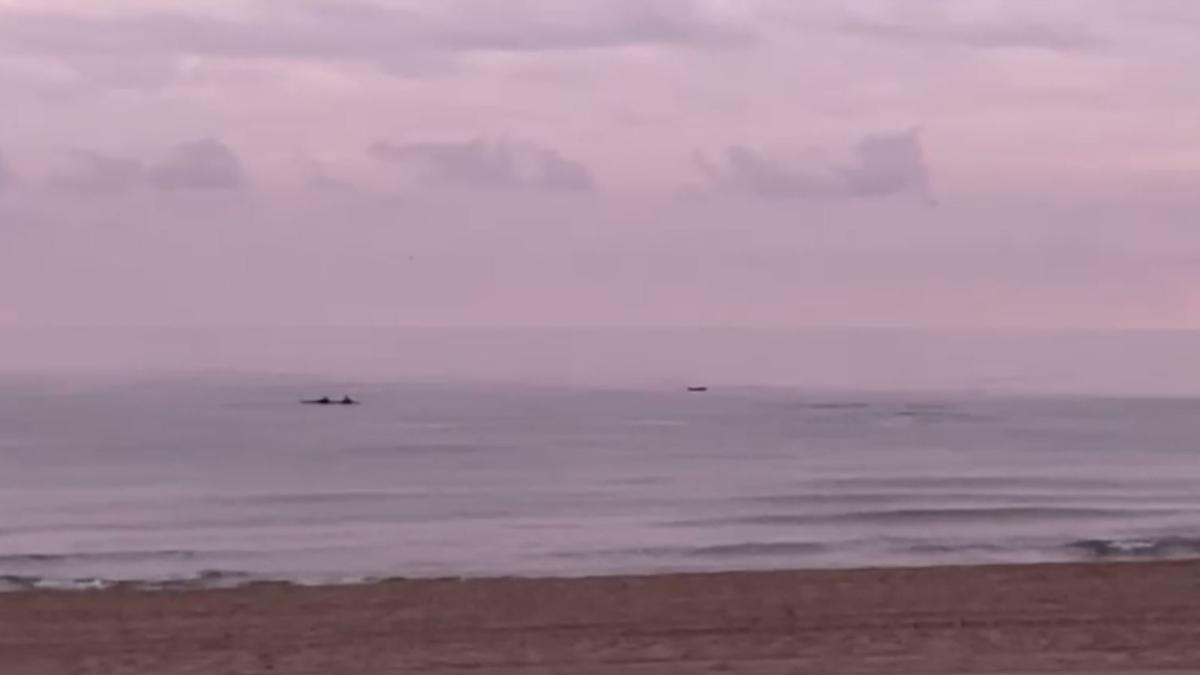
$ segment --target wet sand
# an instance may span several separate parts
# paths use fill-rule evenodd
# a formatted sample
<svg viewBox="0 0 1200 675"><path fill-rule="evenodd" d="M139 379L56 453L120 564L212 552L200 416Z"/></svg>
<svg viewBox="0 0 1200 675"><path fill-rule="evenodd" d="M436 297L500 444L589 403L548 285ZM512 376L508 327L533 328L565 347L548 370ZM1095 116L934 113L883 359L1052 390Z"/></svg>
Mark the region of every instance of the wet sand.
<svg viewBox="0 0 1200 675"><path fill-rule="evenodd" d="M744 673L750 675L779 675L855 673L892 674L1200 673L1200 562L1147 563L739 573L561 580L400 581L353 587L302 588L264 585L233 590L165 591L34 592L0 595L0 672L4 675L361 675L413 673L582 674Z"/></svg>

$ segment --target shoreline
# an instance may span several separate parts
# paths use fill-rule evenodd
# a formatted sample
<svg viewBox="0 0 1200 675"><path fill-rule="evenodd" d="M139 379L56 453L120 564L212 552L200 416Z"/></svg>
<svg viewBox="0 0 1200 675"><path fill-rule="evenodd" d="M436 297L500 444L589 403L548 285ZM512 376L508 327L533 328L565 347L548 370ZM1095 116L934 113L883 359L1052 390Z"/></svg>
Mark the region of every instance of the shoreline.
<svg viewBox="0 0 1200 675"><path fill-rule="evenodd" d="M249 573L221 570L207 570L190 577L170 579L113 579L96 577L52 578L0 573L0 598L13 594L62 593L225 591L262 587L309 589L331 589L409 583L441 582L446 583L599 581L615 579L634 580L670 577L708 577L732 575L815 575L825 573L857 573L1004 568L1025 568L1109 565L1200 564L1200 557L1128 557L1113 556L1071 560L1053 559L1023 562L988 561L927 564L901 564L795 567L754 567L719 569L595 572L548 574L497 573L422 575L402 575L346 577L336 581L259 577Z"/></svg>
<svg viewBox="0 0 1200 675"><path fill-rule="evenodd" d="M1200 560L1058 563L664 574L567 578L393 579L339 586L308 586L263 582L231 589L195 589L67 591L34 590L0 594L0 671L8 675L54 675L65 673L124 675L225 672L341 675L383 673L639 673L735 672L756 675L823 673L933 674L938 673L1200 673Z"/></svg>
<svg viewBox="0 0 1200 675"><path fill-rule="evenodd" d="M1122 565L1200 564L1200 557L1112 557L1073 560L1053 559L1023 562L1002 561L831 566L757 567L714 569L561 573L482 573L478 574L404 575L346 577L338 581L257 577L249 573L221 570L208 570L191 577L172 579L112 579L96 577L63 578L59 579L12 574L0 574L0 598L14 594L61 593L227 591L261 587L275 587L305 589L330 589L397 584L438 582L447 583L539 582L626 580L640 580L670 577L674 578L771 575L775 574L802 575L913 572L928 570L996 569Z"/></svg>

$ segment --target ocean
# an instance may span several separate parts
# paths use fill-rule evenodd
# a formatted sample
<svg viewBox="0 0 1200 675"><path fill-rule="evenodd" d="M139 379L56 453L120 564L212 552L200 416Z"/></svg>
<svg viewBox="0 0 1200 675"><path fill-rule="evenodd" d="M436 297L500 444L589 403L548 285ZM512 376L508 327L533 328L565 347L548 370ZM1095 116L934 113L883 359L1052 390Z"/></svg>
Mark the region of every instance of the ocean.
<svg viewBox="0 0 1200 675"><path fill-rule="evenodd" d="M853 567L1184 557L1200 554L1200 399L948 394L861 394L777 388L719 387L693 394L681 387L601 388L491 384L418 384L234 375L113 377L61 374L0 377L0 587L11 590L39 587L88 588L113 584L221 586L258 581L336 583L400 577L553 576L786 568ZM349 394L364 402L358 406L305 406L300 399Z"/></svg>

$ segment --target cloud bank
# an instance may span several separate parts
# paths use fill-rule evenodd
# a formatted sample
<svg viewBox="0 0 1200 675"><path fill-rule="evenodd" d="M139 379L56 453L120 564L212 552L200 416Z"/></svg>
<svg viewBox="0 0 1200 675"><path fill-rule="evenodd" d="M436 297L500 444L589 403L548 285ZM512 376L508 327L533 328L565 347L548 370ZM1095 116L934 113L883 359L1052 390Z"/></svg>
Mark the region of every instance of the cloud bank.
<svg viewBox="0 0 1200 675"><path fill-rule="evenodd" d="M909 11L878 16L860 15L850 17L841 23L840 29L848 34L918 45L937 45L985 49L1001 49L1024 48L1057 51L1079 51L1096 49L1107 44L1104 39L1080 22L1065 23L1050 21L1033 14L1005 15L997 11L985 16L955 18L946 12L923 12ZM922 7L915 3L911 7Z"/></svg>
<svg viewBox="0 0 1200 675"><path fill-rule="evenodd" d="M3 153L0 153L0 193L6 191L12 183L13 178Z"/></svg>
<svg viewBox="0 0 1200 675"><path fill-rule="evenodd" d="M234 190L243 187L245 181L240 160L235 153L220 141L213 139L204 139L178 145L168 151L162 160L150 167L148 174L150 185L165 190Z"/></svg>
<svg viewBox="0 0 1200 675"><path fill-rule="evenodd" d="M591 191L595 184L593 174L584 164L564 156L555 149L529 142L480 139L457 142L423 142L396 144L383 141L374 143L368 150L369 155L380 162L414 168L418 173L419 180L427 185L476 190L503 190L534 189L571 192Z"/></svg>
<svg viewBox="0 0 1200 675"><path fill-rule="evenodd" d="M282 60L371 63L391 72L411 75L425 71L430 62L481 52L529 53L611 49L652 46L723 50L754 44L757 35L702 0L581 0L551 4L529 0L444 0L435 3L352 0L297 0L254 5L254 11L239 19L176 9L144 10L99 14L14 9L0 10L0 56L33 57L63 64L92 79L117 86L162 84L177 73L185 59L196 57L244 60Z"/></svg>
<svg viewBox="0 0 1200 675"><path fill-rule="evenodd" d="M772 199L864 199L885 197L901 193L913 193L929 204L935 203L930 173L925 161L918 130L867 135L858 141L848 162L817 168L791 166L760 151L740 145L730 146L716 162L703 155L696 157L697 164L711 187Z"/></svg>
<svg viewBox="0 0 1200 675"><path fill-rule="evenodd" d="M72 167L51 177L50 182L52 186L65 191L88 194L110 194L126 192L137 187L145 179L145 169L141 161L133 159L110 156L94 152L80 150L72 153Z"/></svg>

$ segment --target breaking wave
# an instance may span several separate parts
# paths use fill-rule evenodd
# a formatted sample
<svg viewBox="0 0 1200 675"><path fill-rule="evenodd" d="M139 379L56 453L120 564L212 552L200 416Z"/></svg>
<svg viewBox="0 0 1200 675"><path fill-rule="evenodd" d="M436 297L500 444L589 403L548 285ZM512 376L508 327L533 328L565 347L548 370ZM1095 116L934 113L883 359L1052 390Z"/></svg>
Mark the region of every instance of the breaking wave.
<svg viewBox="0 0 1200 675"><path fill-rule="evenodd" d="M1160 538L1097 539L1086 539L1073 542L1067 548L1094 559L1155 559L1188 558L1200 555L1200 538L1182 537L1162 537Z"/></svg>

